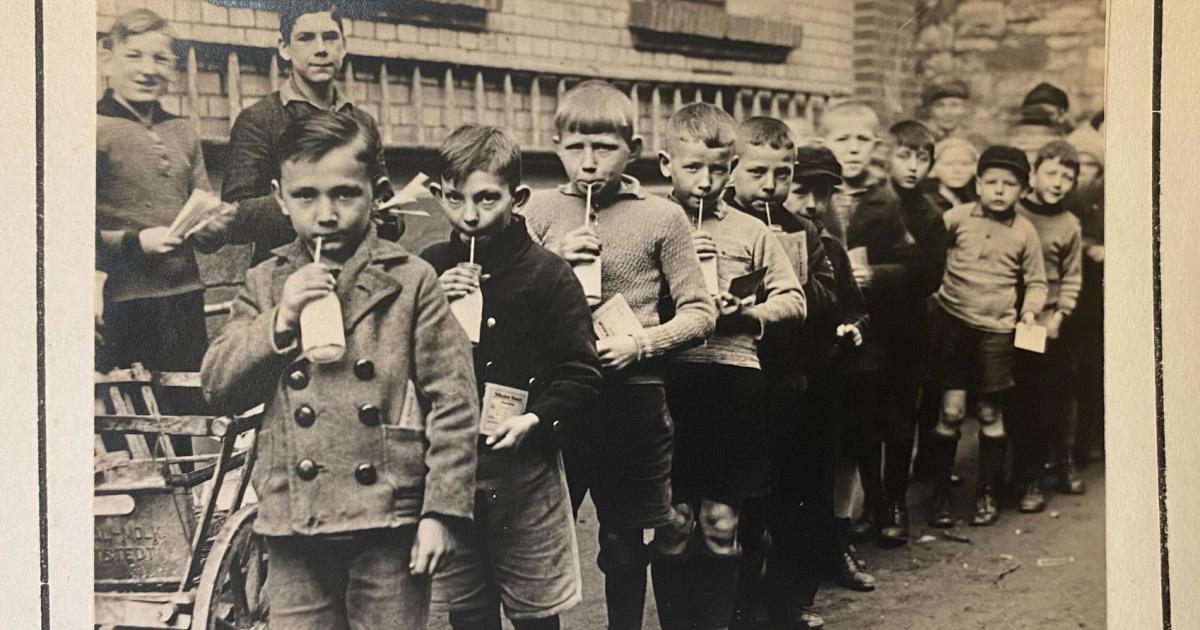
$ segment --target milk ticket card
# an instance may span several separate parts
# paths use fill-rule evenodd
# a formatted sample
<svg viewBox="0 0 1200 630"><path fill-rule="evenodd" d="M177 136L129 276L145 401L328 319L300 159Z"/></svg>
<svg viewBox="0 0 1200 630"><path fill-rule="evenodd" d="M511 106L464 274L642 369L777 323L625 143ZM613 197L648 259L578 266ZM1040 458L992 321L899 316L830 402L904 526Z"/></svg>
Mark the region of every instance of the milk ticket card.
<svg viewBox="0 0 1200 630"><path fill-rule="evenodd" d="M529 396L528 391L486 382L481 409L481 416L479 428L480 434L487 436L493 435L504 419L524 414Z"/></svg>
<svg viewBox="0 0 1200 630"><path fill-rule="evenodd" d="M1016 327L1014 343L1014 347L1041 354L1045 352L1047 333L1044 326L1034 324L1028 326L1023 323L1017 323Z"/></svg>
<svg viewBox="0 0 1200 630"><path fill-rule="evenodd" d="M642 326L623 295L617 294L607 302L598 307L592 314L594 331L598 339L627 335L633 335L642 330Z"/></svg>

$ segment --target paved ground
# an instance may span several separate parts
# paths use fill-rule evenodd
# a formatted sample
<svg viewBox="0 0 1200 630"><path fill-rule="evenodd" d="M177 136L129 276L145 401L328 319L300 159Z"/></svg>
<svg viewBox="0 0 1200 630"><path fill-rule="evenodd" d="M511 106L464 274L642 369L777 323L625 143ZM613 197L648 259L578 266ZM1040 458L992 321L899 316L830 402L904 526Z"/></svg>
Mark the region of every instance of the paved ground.
<svg viewBox="0 0 1200 630"><path fill-rule="evenodd" d="M1053 496L1047 513L1029 516L1006 510L997 526L976 529L963 525L950 531L971 541L959 542L941 538L942 530L930 530L923 525L928 502L928 488L916 485L909 498L914 514L913 541L930 534L934 540L887 552L866 544L859 548L880 585L874 593L862 594L831 587L818 594L818 606L831 630L870 628L941 630L991 629L995 628L1052 630L1105 628L1104 489L1103 467L1095 464L1084 473L1090 488L1087 496ZM564 616L564 629L601 629L605 624L601 575L595 566L596 524L590 503L580 515L579 530L585 592L584 604ZM960 518L968 516L970 494L960 490L957 505ZM645 628L658 629L652 597L648 597ZM959 454L963 464L971 463L974 445L965 442Z"/></svg>

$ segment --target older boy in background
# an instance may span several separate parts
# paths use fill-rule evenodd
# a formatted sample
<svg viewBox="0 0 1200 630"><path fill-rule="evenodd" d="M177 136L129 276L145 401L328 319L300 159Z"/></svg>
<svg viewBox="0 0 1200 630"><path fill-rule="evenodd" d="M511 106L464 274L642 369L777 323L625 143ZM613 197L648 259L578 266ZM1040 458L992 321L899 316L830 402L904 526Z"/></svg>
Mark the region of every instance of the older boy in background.
<svg viewBox="0 0 1200 630"><path fill-rule="evenodd" d="M241 205L236 229L230 232L237 243L253 243L252 266L270 257L272 249L291 241L295 234L285 217L279 213L271 194L271 181L279 177L279 156L286 128L294 120L321 110L347 113L378 133L376 123L369 113L356 107L336 86L335 80L341 70L347 51L342 12L329 0L298 0L286 3L280 14L278 53L291 67L291 74L278 90L242 111L235 121L231 132L221 198ZM392 194L381 144L371 166L372 197L380 201L390 198ZM380 236L388 240L397 241L404 227L394 219L384 220L375 218Z"/></svg>
<svg viewBox="0 0 1200 630"><path fill-rule="evenodd" d="M669 488L673 434L663 387L663 356L700 343L713 331L716 315L693 244L692 227L676 203L649 195L624 169L642 148L642 139L632 133L636 108L627 96L606 82L594 80L579 84L563 95L556 113L554 142L570 183L533 194L524 212L527 227L534 240L575 265L601 260L601 303L621 294L642 326L639 331L598 340L597 347L605 379L591 418L579 422L564 451L573 504L576 510L590 490L600 524L598 564L604 573L609 628L641 628L649 553L643 541L643 530L670 526L674 519Z"/></svg>

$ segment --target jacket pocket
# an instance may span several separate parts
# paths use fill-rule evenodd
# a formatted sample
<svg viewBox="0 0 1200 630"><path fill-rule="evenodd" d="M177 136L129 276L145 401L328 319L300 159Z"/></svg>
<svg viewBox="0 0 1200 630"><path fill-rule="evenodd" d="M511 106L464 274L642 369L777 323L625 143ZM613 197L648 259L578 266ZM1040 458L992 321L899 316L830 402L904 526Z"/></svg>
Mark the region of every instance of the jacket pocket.
<svg viewBox="0 0 1200 630"><path fill-rule="evenodd" d="M427 444L424 432L405 427L383 424L385 465L386 475L398 495L422 494L428 469L425 462Z"/></svg>

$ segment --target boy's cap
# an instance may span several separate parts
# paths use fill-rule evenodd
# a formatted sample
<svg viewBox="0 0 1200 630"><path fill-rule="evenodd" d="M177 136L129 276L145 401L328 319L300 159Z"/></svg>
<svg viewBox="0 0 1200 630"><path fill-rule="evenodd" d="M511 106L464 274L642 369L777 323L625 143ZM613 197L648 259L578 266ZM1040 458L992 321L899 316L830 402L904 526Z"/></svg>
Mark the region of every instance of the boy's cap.
<svg viewBox="0 0 1200 630"><path fill-rule="evenodd" d="M793 180L823 177L831 180L835 183L840 183L842 179L842 168L831 150L823 146L802 146L797 149Z"/></svg>
<svg viewBox="0 0 1200 630"><path fill-rule="evenodd" d="M993 145L985 150L979 158L976 174L981 176L988 168L1000 168L1008 170L1015 174L1023 183L1028 182L1030 171L1030 166L1025 153L1014 147L1003 145Z"/></svg>
<svg viewBox="0 0 1200 630"><path fill-rule="evenodd" d="M1038 105L1051 105L1057 107L1065 112L1069 110L1069 99L1067 94L1059 88L1049 83L1043 82L1034 87L1025 97L1022 103L1023 108Z"/></svg>
<svg viewBox="0 0 1200 630"><path fill-rule="evenodd" d="M1036 105L1023 105L1019 112L1016 126L1033 126L1052 127L1061 130L1061 123L1055 119L1053 115L1045 109L1035 104Z"/></svg>
<svg viewBox="0 0 1200 630"><path fill-rule="evenodd" d="M962 80L950 80L948 81L933 83L927 86L922 95L922 105L928 106L941 99L946 98L954 98L969 99L969 91L967 86Z"/></svg>

